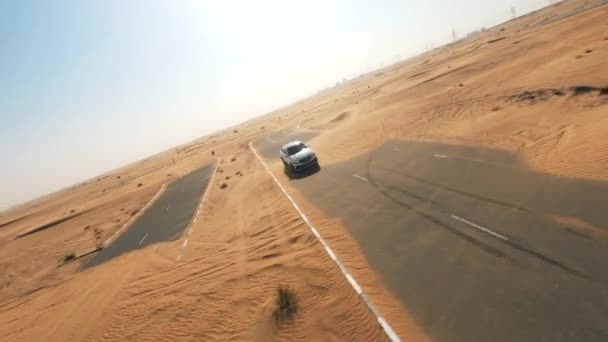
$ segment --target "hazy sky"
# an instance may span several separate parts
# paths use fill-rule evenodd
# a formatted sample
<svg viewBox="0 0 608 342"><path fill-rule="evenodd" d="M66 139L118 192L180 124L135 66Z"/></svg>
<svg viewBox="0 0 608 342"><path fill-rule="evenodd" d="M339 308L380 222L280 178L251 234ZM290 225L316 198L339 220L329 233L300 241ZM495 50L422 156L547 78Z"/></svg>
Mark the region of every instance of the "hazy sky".
<svg viewBox="0 0 608 342"><path fill-rule="evenodd" d="M419 53L430 43L437 45L450 39L452 26L461 34L509 19L511 6L515 6L520 14L547 4L548 0L435 0L253 1L106 0L62 1L0 0L0 195L0 209L49 192L263 113L307 95L344 77L354 76L395 60L395 56L407 57Z"/></svg>

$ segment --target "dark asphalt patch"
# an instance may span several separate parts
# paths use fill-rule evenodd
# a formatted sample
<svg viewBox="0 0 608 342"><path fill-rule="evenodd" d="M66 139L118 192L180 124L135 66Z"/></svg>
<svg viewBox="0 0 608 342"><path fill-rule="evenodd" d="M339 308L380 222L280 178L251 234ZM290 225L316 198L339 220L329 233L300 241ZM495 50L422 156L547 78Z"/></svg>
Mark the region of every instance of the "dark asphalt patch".
<svg viewBox="0 0 608 342"><path fill-rule="evenodd" d="M608 269L604 264L608 258L608 241L604 239L582 239L569 233L564 226L548 218L552 216L572 217L602 229L608 226L608 183L560 177L528 169L518 156L506 151L419 142L389 141L380 148L346 162L326 165L320 174L288 183L330 218L342 221L359 245L371 266L427 333L436 340L453 341L604 340L608 335ZM509 237L508 241L503 241L455 219L450 216L455 215L497 231ZM265 155L270 160L277 158L280 142L273 144L267 140L256 144L273 153ZM371 181L362 181L352 175L360 175Z"/></svg>
<svg viewBox="0 0 608 342"><path fill-rule="evenodd" d="M17 235L14 239L16 240L45 230L51 228L75 218L80 216L93 210L94 209L88 209L88 210L80 212L52 221L47 223L25 232Z"/></svg>
<svg viewBox="0 0 608 342"><path fill-rule="evenodd" d="M174 240L178 238L191 221L192 216L196 213L200 199L206 188L214 170L214 165L207 165L179 179L168 185L164 193L123 233L111 244L102 250L87 263L83 265L82 269L94 267L121 255L156 243Z"/></svg>
<svg viewBox="0 0 608 342"><path fill-rule="evenodd" d="M22 216L8 221L0 224L0 228L4 227L17 222L22 220L26 218L28 216Z"/></svg>

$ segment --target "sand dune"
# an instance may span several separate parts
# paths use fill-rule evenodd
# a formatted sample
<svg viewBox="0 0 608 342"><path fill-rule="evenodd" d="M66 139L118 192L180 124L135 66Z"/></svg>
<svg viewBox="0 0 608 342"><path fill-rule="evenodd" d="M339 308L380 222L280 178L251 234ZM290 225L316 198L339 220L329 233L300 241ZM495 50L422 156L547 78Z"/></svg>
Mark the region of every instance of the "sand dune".
<svg viewBox="0 0 608 342"><path fill-rule="evenodd" d="M132 339L143 341L156 340L297 340L383 340L383 334L375 320L324 252L308 228L289 203L284 200L279 190L261 165L256 162L250 152L242 152L238 163L224 164L209 193L203 214L194 226L190 243L181 262L176 262L178 242L165 244L150 250L132 253L106 268L100 267L74 276L59 287L48 289L25 304L13 308L9 315L0 315L7 340L31 340L43 333L52 340L102 340L106 341ZM288 285L294 290L298 303L297 319L278 322L273 318L277 285ZM218 187L223 181L230 185L224 189ZM219 175L233 175L227 180Z"/></svg>
<svg viewBox="0 0 608 342"><path fill-rule="evenodd" d="M379 326L248 148L250 140L284 129L307 130L320 133L310 142L328 166L366 153L391 139L437 142L495 148L517 153L531 168L552 174L603 181L608 181L608 99L605 69L608 58L608 5L596 7L599 2L577 0L564 2L398 64L362 76L270 114L160 154L35 201L4 214L0 217L0 335L7 341L144 341L205 340L261 341L278 340L376 341L386 339ZM67 253L84 254L114 234L153 197L161 186L213 160L214 156L222 160L200 216L194 225L181 262L177 260L184 239L150 246L84 272L76 271L83 260L57 268ZM396 331L405 339L420 340L428 339L406 307L397 302L373 272L341 221L326 218L321 210L294 191L294 197ZM288 285L295 292L299 308L294 319L278 322L273 317L278 285ZM577 229L604 238L604 228L578 222ZM16 241L15 236L52 224ZM278 161L270 167L278 176L282 171Z"/></svg>

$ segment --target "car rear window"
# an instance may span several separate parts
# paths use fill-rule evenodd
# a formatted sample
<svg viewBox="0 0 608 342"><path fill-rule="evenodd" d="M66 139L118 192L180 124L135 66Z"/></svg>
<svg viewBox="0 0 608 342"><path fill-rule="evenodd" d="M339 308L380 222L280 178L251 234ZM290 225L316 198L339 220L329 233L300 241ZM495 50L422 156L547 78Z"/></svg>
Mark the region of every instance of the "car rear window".
<svg viewBox="0 0 608 342"><path fill-rule="evenodd" d="M301 143L300 144L288 147L286 151L288 155L292 155L297 153L301 151L301 150L305 148L305 145Z"/></svg>

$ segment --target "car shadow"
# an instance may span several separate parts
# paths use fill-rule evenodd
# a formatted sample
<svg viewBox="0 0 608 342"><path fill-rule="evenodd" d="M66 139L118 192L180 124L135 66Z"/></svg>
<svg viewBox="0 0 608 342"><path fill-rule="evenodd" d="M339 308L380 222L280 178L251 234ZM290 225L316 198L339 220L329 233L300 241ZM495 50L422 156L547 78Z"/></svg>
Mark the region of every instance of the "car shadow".
<svg viewBox="0 0 608 342"><path fill-rule="evenodd" d="M283 170L284 174L287 175L290 180L296 180L308 177L313 175L317 173L321 170L320 165L316 164L318 165L309 168L305 170L298 172L289 172L285 167Z"/></svg>

